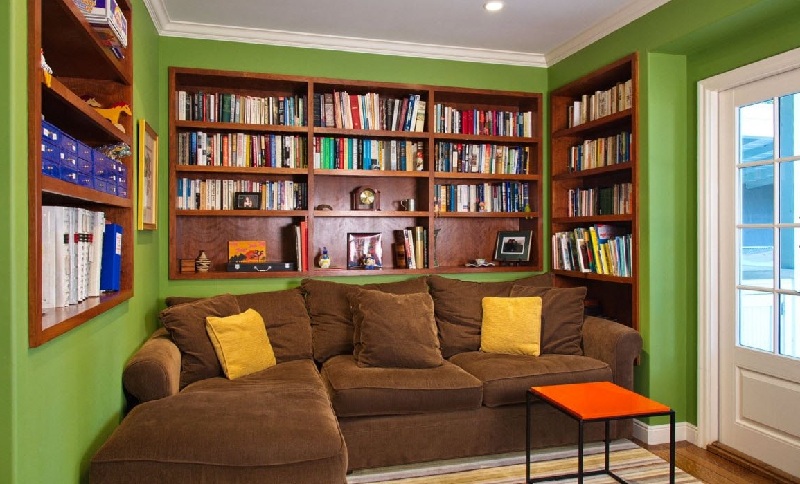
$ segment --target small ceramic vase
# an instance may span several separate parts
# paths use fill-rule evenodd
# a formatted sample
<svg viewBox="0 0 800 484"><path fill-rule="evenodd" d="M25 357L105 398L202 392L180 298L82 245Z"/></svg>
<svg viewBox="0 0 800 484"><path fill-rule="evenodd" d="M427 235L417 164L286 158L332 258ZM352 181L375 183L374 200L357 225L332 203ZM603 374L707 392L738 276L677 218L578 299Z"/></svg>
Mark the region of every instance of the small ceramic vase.
<svg viewBox="0 0 800 484"><path fill-rule="evenodd" d="M204 250L201 250L199 255L195 260L195 266L197 272L208 272L211 264L211 260L207 256Z"/></svg>

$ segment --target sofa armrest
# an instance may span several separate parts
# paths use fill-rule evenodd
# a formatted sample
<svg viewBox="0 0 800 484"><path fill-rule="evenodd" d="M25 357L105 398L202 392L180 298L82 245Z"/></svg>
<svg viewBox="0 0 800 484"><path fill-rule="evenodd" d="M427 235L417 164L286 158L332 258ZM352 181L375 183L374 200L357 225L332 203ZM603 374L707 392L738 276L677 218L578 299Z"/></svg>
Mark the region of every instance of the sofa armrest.
<svg viewBox="0 0 800 484"><path fill-rule="evenodd" d="M635 359L639 356L643 343L639 332L629 327L607 319L591 316L586 316L583 327L583 347L585 355L602 361L608 364L612 370L614 383L625 388L633 390L633 368Z"/></svg>
<svg viewBox="0 0 800 484"><path fill-rule="evenodd" d="M129 396L133 397L134 403L141 403L170 396L178 393L181 364L181 357L179 349L172 341L164 327L155 331L150 337L127 362L123 371L123 385Z"/></svg>

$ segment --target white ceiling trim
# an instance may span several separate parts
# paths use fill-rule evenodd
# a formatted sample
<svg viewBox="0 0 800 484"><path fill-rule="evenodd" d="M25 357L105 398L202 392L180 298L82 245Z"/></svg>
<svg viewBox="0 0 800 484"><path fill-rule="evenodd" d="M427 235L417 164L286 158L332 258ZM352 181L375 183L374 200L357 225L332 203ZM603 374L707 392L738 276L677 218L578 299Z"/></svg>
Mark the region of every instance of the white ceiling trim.
<svg viewBox="0 0 800 484"><path fill-rule="evenodd" d="M143 0L159 34L163 36L239 42L364 53L485 63L537 67L548 67L568 57L609 34L668 2L670 0L639 0L630 4L619 12L603 20L546 54L438 45L294 32L267 29L235 28L217 25L171 21L162 0Z"/></svg>
<svg viewBox="0 0 800 484"><path fill-rule="evenodd" d="M634 21L668 2L670 0L637 0L611 16L602 20L575 37L557 47L545 55L547 65L550 66L574 54L611 33Z"/></svg>

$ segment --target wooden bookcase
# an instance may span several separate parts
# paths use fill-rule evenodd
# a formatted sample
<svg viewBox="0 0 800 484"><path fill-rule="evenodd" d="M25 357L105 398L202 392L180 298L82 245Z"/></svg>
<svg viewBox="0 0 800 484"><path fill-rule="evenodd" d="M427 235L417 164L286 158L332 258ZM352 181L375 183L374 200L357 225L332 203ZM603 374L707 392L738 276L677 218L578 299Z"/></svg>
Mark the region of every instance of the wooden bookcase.
<svg viewBox="0 0 800 484"><path fill-rule="evenodd" d="M551 229L553 250L552 263L557 285L566 287L583 285L588 288L587 300L597 302L602 314L632 327L638 330L639 270L638 260L639 230L638 205L638 56L632 54L551 92L551 184L552 206ZM573 270L564 270L560 260L567 256L559 251L558 234L599 225L611 226L621 233L631 235L631 242L627 250L631 263L631 273L623 275L581 271L573 266ZM590 191L616 186L627 186L622 206L602 211ZM588 116L583 120L573 114L578 104L591 106L593 94L598 102L595 107L602 116ZM611 155L604 160L599 155L592 160L586 158L589 152L595 153L600 139L601 151ZM615 96L627 81L630 85L626 94ZM582 194L583 198L579 204L575 202ZM621 101L612 109L615 99ZM576 153L578 145L582 147L580 153ZM597 92L609 92L602 95Z"/></svg>
<svg viewBox="0 0 800 484"><path fill-rule="evenodd" d="M133 61L133 22L131 6L127 0L116 0L128 21L128 44L122 59L118 59L89 24L72 0L28 0L28 56L29 210L29 290L28 313L30 346L38 346L132 297L133 293L133 226L132 179L134 171L131 157L126 158L128 192L126 196L117 196L70 183L42 174L42 118L91 147L123 142L133 147L133 117L124 115L119 119L126 132L120 130L86 103L81 97L93 97L105 107L122 101L132 107ZM76 305L42 311L42 207L48 205L74 206L104 212L106 219L123 227L120 290L97 297L91 297ZM54 72L49 87L40 61L42 54Z"/></svg>
<svg viewBox="0 0 800 484"><path fill-rule="evenodd" d="M174 279L198 279L476 272L542 270L541 171L541 94L370 82L172 67L169 71L170 112L169 117L169 278ZM287 182L305 186L306 201L289 209L235 210L215 205L210 209L185 208L185 187L194 180L229 180L228 185L238 182ZM202 145L218 148L239 136L290 139L294 156L288 166L226 166L224 160L201 165L187 153L197 151L192 138L206 139ZM205 119L179 119L179 104L182 111L212 106L217 119L224 110L225 94L278 100L293 98L296 122L267 121L254 124ZM266 240L267 261L297 262L294 226L304 222L308 225L309 270L289 272L227 272L228 240ZM507 153L511 148L521 150L527 157L519 173L444 172L437 154L440 143L490 145L486 153ZM528 210L449 212L437 200L440 184L504 186L520 199L523 185L528 194ZM528 133L500 134L495 125L481 134L449 133L437 128L436 113L446 114L444 108L468 111L492 111L530 113L525 123ZM464 265L474 258L493 259L498 230L532 230L531 258L520 265L473 268ZM424 227L428 267L414 269L396 268L392 255L393 231L413 226ZM347 269L347 238L349 233L381 233L383 254L381 270ZM372 125L327 125L319 118L326 117L326 95L333 95L342 93L367 112L373 107ZM383 101L397 99L399 119L403 101L418 95L416 106L426 106L416 131L391 126L392 104L382 110L378 104L367 104L374 93ZM380 192L380 210L352 210L351 195L357 187L368 187ZM202 250L212 260L210 272L181 272L180 260L194 260ZM366 149L384 150L382 169L366 169L357 161ZM325 246L333 263L330 269L318 268L316 258ZM402 210L399 201L414 198L415 210ZM335 151L343 161L335 167L329 161ZM347 165L347 153L355 153L352 165Z"/></svg>

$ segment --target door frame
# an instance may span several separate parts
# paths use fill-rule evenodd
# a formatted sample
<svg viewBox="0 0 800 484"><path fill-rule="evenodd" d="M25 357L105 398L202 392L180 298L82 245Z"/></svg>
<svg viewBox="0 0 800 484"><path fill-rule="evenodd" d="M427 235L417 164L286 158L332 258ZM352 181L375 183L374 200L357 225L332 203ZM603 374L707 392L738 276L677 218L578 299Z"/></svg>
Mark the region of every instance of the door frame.
<svg viewBox="0 0 800 484"><path fill-rule="evenodd" d="M719 99L721 92L800 68L800 48L798 48L703 80L698 82L698 134L697 172L698 182L697 205L697 253L698 267L697 271L698 297L697 319L698 323L697 406L697 446L704 447L719 439L719 336L720 332L719 309L720 300L719 291L719 208L718 169L719 143Z"/></svg>

